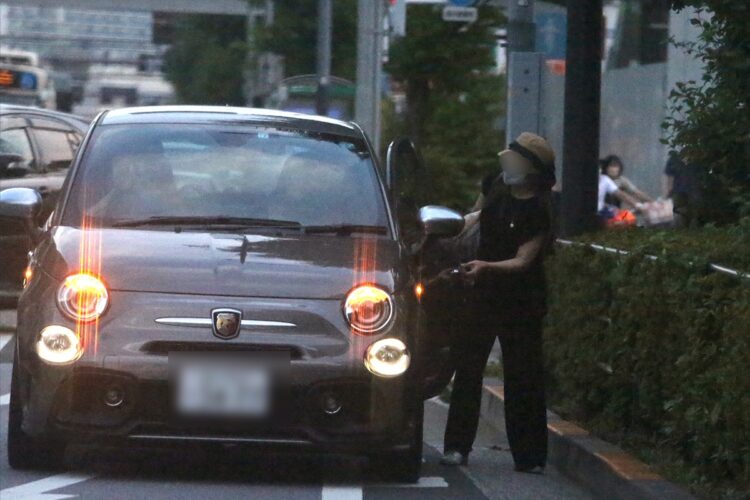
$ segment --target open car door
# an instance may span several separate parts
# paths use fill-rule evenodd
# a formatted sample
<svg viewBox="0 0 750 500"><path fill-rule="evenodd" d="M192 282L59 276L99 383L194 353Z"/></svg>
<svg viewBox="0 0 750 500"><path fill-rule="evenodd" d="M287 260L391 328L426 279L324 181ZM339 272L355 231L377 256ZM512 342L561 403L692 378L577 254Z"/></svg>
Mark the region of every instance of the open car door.
<svg viewBox="0 0 750 500"><path fill-rule="evenodd" d="M386 179L392 206L395 212L400 237L411 249L421 241L421 230L418 217L418 212L420 207L428 204L431 193L429 175L415 146L407 137L394 140L390 145L387 152L386 173Z"/></svg>
<svg viewBox="0 0 750 500"><path fill-rule="evenodd" d="M413 257L412 273L415 286L418 282L424 285L424 293L420 301L416 319L415 372L421 381L425 400L439 394L449 383L454 371L450 358L449 343L454 321L449 315L445 305L456 298L450 296L448 287L430 284L440 271L450 266L453 261L452 242L433 238L424 238L419 216L420 207L430 204L433 194L429 175L416 148L409 139L402 138L390 143L387 153L386 177L391 203L394 209L400 237Z"/></svg>

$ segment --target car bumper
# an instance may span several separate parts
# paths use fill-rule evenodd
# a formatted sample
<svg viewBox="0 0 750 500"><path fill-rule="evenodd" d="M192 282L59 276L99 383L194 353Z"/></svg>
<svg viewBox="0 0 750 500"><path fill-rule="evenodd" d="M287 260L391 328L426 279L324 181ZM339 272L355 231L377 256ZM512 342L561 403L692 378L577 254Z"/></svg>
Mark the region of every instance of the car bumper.
<svg viewBox="0 0 750 500"><path fill-rule="evenodd" d="M366 372L358 362L331 365L324 360L290 360L284 382L274 391L271 411L265 418L186 418L176 411L169 356L107 356L99 363L78 363L72 367L54 367L35 360L28 365L26 399L23 426L28 435L61 437L70 442L93 443L131 442L169 444L189 442L227 444L256 444L322 451L340 451L345 452L405 449L412 443L422 402L409 382L409 372L397 379L381 379ZM105 391L115 386L125 394L123 404L111 408L104 401ZM342 408L333 415L325 411L325 399L333 395Z"/></svg>

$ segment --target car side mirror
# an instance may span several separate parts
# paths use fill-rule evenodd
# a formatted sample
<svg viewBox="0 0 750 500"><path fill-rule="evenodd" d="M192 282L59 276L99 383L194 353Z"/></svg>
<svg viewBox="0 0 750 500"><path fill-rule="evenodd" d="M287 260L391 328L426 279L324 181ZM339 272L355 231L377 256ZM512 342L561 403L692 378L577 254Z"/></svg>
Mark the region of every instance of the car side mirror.
<svg viewBox="0 0 750 500"><path fill-rule="evenodd" d="M0 217L17 220L23 224L32 240L36 243L39 239L40 231L36 224L36 220L42 209L42 199L40 194L36 190L28 188L11 188L0 191Z"/></svg>
<svg viewBox="0 0 750 500"><path fill-rule="evenodd" d="M462 231L465 222L463 216L455 211L445 207L433 205L423 206L419 211L418 218L425 236L433 236L443 238L452 237L457 235Z"/></svg>
<svg viewBox="0 0 750 500"><path fill-rule="evenodd" d="M21 155L14 153L0 153L0 177L10 178L13 177L22 177L28 172L23 168L15 168L14 164L24 161Z"/></svg>

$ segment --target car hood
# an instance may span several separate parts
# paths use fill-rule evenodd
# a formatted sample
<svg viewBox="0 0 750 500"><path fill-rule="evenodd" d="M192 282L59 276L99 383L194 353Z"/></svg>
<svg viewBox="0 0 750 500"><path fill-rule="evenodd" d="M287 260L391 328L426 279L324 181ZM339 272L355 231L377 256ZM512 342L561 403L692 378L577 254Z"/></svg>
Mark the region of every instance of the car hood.
<svg viewBox="0 0 750 500"><path fill-rule="evenodd" d="M397 242L386 238L369 236L355 237L324 235L276 234L247 234L124 229L104 229L84 230L67 227L58 227L40 250L39 261L47 273L58 279L75 272L88 271L100 275L110 290L260 297L341 299L356 283L376 283L391 292L399 288L399 282L406 278Z"/></svg>

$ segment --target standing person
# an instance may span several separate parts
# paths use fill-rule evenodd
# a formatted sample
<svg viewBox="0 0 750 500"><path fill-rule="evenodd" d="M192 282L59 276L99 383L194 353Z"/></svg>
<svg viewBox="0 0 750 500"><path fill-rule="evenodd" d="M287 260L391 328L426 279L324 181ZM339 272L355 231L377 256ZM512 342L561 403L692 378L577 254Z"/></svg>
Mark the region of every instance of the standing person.
<svg viewBox="0 0 750 500"><path fill-rule="evenodd" d="M673 199L674 224L679 227L688 227L698 225L697 213L702 200L699 177L700 168L693 163L685 162L677 151L670 151L665 167L663 185L663 197Z"/></svg>
<svg viewBox="0 0 750 500"><path fill-rule="evenodd" d="M455 335L451 351L456 370L444 443L444 454L440 462L445 465L466 465L476 435L481 400L483 372L495 338L499 338L502 349L505 391L506 428L516 470L523 472L541 472L545 466L547 453L547 435L542 350L542 320L546 310L546 283L542 260L552 241L550 189L555 183L554 154L546 140L532 133L523 133L499 155L503 174L491 183L485 183L481 211L478 218L480 224L478 258L461 266L465 279L472 285L469 302L469 318L462 335ZM474 216L467 224L476 223Z"/></svg>

